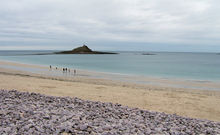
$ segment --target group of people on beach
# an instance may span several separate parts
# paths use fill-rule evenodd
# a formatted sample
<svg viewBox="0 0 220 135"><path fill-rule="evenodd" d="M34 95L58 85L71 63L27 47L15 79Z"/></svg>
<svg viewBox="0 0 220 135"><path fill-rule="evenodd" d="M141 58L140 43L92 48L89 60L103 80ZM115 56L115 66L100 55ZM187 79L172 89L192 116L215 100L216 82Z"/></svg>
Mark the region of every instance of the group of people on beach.
<svg viewBox="0 0 220 135"><path fill-rule="evenodd" d="M66 68L62 68L63 72L64 73L65 73L69 72L70 74L71 70L71 69ZM76 75L76 69L73 70L74 75ZM50 70L52 70L52 66L50 64ZM59 70L57 69L59 68L55 67L56 70Z"/></svg>
<svg viewBox="0 0 220 135"><path fill-rule="evenodd" d="M70 73L70 69L64 68L63 67L63 72L65 72L69 71Z"/></svg>

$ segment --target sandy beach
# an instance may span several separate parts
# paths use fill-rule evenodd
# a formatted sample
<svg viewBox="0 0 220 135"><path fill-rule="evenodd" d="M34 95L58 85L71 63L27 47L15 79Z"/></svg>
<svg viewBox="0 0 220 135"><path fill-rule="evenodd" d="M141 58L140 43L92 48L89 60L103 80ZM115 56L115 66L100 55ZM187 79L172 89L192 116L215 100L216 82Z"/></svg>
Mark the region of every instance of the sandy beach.
<svg viewBox="0 0 220 135"><path fill-rule="evenodd" d="M52 76L49 74L44 74L44 72L51 72L49 71L42 71L42 73L34 73L6 68L0 67L0 89L24 91L33 92L49 95L56 96L63 96L76 97L87 100L106 102L119 103L126 106L160 112L163 112L171 114L176 114L189 117L196 118L211 120L216 121L220 121L220 107L218 107L220 103L220 91L216 90L204 90L188 88L181 88L173 87L169 85L141 84L126 82L118 81L109 79L95 78L87 77L86 74L92 74L88 72L83 72L85 75L69 77L61 76ZM186 83L183 85L192 85L198 86L202 88L206 86L214 88L220 90L220 87L218 83L206 82L189 82L178 82L179 83ZM41 69L47 69L47 67L35 65L31 65L0 61L0 65L1 65L38 68ZM163 83L173 84L171 80L162 80ZM147 82L151 79L146 79ZM178 83L173 81L174 84Z"/></svg>

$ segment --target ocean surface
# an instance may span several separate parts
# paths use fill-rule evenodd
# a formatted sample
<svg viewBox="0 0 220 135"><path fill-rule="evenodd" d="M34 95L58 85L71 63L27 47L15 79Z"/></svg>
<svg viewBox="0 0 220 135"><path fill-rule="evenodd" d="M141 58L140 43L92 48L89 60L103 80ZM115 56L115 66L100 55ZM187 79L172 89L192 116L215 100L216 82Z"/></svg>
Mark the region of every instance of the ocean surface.
<svg viewBox="0 0 220 135"><path fill-rule="evenodd" d="M35 55L37 54L55 52L53 51L0 51L0 60L4 60L17 62L31 64L36 64L48 66L51 65L55 67L65 67L75 69L81 69L100 72L113 73L151 77L183 79L207 80L218 81L220 80L220 56L215 53L192 53L170 52L150 52L157 55L141 55L145 52L120 52L116 55L109 55L107 54L103 55L99 54L97 55L91 54L89 55L85 54L63 55L59 54L53 55Z"/></svg>

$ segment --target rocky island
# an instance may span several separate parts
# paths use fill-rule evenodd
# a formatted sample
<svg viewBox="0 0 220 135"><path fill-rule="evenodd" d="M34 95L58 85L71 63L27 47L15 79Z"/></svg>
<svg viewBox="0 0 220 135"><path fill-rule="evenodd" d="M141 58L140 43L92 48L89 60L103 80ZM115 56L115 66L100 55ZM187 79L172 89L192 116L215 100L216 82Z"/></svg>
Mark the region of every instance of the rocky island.
<svg viewBox="0 0 220 135"><path fill-rule="evenodd" d="M84 45L83 46L75 48L75 49L68 51L55 52L55 54L116 54L118 53L108 52L104 52L96 51L92 51L88 46Z"/></svg>
<svg viewBox="0 0 220 135"><path fill-rule="evenodd" d="M157 54L149 53L142 53L142 55L155 55Z"/></svg>

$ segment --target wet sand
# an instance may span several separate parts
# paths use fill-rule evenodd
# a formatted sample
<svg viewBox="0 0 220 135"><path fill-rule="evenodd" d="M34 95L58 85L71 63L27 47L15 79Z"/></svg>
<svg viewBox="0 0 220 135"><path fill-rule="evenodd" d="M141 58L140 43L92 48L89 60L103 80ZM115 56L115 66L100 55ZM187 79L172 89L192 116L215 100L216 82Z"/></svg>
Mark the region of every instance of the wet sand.
<svg viewBox="0 0 220 135"><path fill-rule="evenodd" d="M52 76L49 74L44 74L32 73L23 71L11 70L13 69L0 68L0 89L4 89L11 90L15 89L21 91L35 92L48 95L57 96L63 96L76 97L87 100L106 102L119 103L126 106L149 110L154 111L163 112L173 114L175 113L179 115L188 117L220 121L220 91L202 90L187 88L178 88L170 86L150 84L140 84L128 82L124 82L108 79L102 79L87 77L87 72L83 72L85 75L69 77L61 76ZM217 89L220 87L217 83L205 82L197 82L202 87L206 86L209 87L213 87ZM13 63L8 62L8 64L16 66L17 65L25 67L32 67L46 69L46 68L42 66ZM172 83L172 80L164 80L165 83ZM0 62L0 64L7 64L7 62ZM189 84L194 82L188 81ZM173 83L176 84L175 80ZM88 76L90 74L88 71ZM188 85L187 83L183 85ZM196 83L192 85L197 85ZM48 72L50 72L48 68Z"/></svg>

